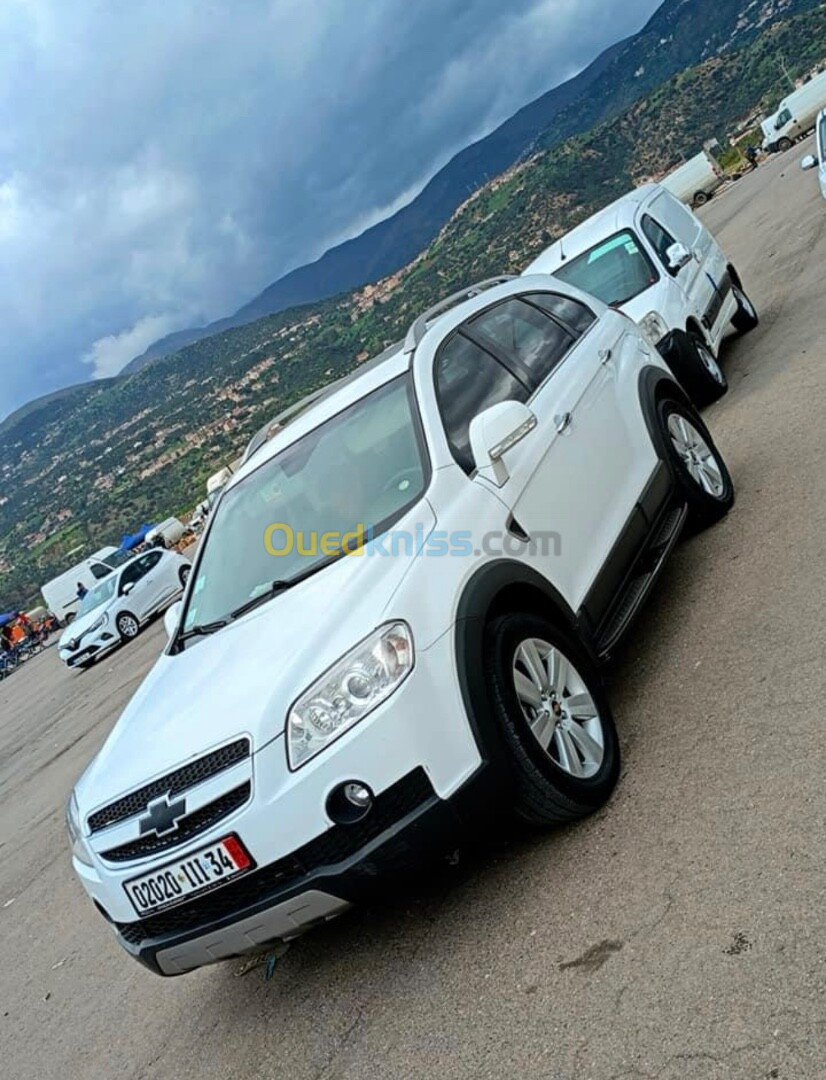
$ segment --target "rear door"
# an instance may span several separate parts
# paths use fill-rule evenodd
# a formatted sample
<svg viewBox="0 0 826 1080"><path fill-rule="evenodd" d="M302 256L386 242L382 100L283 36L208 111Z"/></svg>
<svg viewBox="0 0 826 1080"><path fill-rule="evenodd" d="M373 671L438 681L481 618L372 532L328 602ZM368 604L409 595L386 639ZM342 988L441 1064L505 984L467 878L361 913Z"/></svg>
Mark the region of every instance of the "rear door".
<svg viewBox="0 0 826 1080"><path fill-rule="evenodd" d="M524 530L533 537L542 532L556 534L552 541L535 547L536 567L557 586L576 611L628 520L657 460L639 414L637 375L644 358L626 317L610 310L599 320L587 305L553 293L533 292L502 302L469 322L463 332L486 348L526 386L530 394L528 402L537 419L537 428L508 454L509 479L499 492Z"/></svg>

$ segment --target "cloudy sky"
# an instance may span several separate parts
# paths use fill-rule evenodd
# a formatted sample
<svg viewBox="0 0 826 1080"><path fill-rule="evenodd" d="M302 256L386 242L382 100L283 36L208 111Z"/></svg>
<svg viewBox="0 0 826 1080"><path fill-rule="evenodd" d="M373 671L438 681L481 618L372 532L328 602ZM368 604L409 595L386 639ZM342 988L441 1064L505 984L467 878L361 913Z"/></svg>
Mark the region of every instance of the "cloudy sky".
<svg viewBox="0 0 826 1080"><path fill-rule="evenodd" d="M523 104L572 75L610 43L638 29L659 4L656 0L268 0L1 0L0 19L0 417L27 399L63 385L112 374L164 333L229 314L273 280L402 205L460 148L493 128Z"/></svg>

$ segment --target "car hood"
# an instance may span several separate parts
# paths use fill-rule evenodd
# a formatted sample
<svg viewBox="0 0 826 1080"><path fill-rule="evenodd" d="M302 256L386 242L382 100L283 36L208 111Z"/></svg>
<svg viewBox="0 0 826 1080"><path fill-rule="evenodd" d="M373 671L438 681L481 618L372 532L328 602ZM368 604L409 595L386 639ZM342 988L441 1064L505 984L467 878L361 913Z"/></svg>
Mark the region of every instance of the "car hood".
<svg viewBox="0 0 826 1080"><path fill-rule="evenodd" d="M76 617L63 632L59 640L58 647L65 649L68 645L69 641L80 638L112 605L112 598L82 616Z"/></svg>
<svg viewBox="0 0 826 1080"><path fill-rule="evenodd" d="M254 752L284 733L287 712L293 701L333 663L383 622L405 614L393 609L392 598L417 556L401 552L388 556L359 554L344 557L223 629L206 637L192 639L178 655L162 655L125 709L99 753L76 786L82 814L243 734L251 736ZM424 499L395 528L426 539L436 526L436 517Z"/></svg>

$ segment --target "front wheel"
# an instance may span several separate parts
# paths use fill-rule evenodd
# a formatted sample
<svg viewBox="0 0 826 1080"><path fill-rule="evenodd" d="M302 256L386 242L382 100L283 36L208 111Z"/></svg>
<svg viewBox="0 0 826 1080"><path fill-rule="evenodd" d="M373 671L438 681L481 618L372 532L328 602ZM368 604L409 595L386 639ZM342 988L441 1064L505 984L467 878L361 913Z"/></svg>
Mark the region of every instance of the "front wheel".
<svg viewBox="0 0 826 1080"><path fill-rule="evenodd" d="M136 617L129 612L121 612L118 616L116 622L116 626L121 639L126 642L132 640L138 635L139 629L139 623Z"/></svg>
<svg viewBox="0 0 826 1080"><path fill-rule="evenodd" d="M534 824L547 826L571 821L593 812L608 800L619 775L620 755L617 733L596 665L576 639L547 619L528 614L513 613L496 618L487 629L485 666L492 702L508 749L515 786L515 808L520 817Z"/></svg>
<svg viewBox="0 0 826 1080"><path fill-rule="evenodd" d="M791 139L787 137L783 137L778 140L777 145L777 150L781 152L785 152L791 148L793 144Z"/></svg>
<svg viewBox="0 0 826 1080"><path fill-rule="evenodd" d="M732 291L737 303L737 309L731 321L733 326L738 333L745 334L757 327L759 323L759 317L754 306L742 288L738 285L732 284Z"/></svg>
<svg viewBox="0 0 826 1080"><path fill-rule="evenodd" d="M700 408L718 399L726 393L728 386L726 376L707 343L699 335L676 329L667 339L661 352L670 369L696 406Z"/></svg>
<svg viewBox="0 0 826 1080"><path fill-rule="evenodd" d="M185 588L192 567L188 565L184 565L180 567L178 574L181 588Z"/></svg>
<svg viewBox="0 0 826 1080"><path fill-rule="evenodd" d="M733 505L735 496L733 482L727 467L707 428L694 410L675 400L665 399L658 406L659 418L674 475L688 506L690 524L697 529L713 524L727 514Z"/></svg>

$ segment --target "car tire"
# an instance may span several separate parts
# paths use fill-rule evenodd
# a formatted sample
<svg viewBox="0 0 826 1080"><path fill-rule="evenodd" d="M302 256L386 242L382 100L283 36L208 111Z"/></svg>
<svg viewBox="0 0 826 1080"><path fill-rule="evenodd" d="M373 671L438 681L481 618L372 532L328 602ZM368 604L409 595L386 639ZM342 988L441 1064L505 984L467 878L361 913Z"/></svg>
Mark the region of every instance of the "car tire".
<svg viewBox="0 0 826 1080"><path fill-rule="evenodd" d="M137 618L129 612L125 611L120 613L117 617L116 622L116 626L121 640L125 642L132 640L138 635L140 627Z"/></svg>
<svg viewBox="0 0 826 1080"><path fill-rule="evenodd" d="M727 392L728 386L726 376L707 344L697 335L676 329L669 337L669 344L663 356L671 370L695 406L701 408L720 398Z"/></svg>
<svg viewBox="0 0 826 1080"><path fill-rule="evenodd" d="M704 191L699 191L694 194L692 203L694 207L699 207L708 203L710 196Z"/></svg>
<svg viewBox="0 0 826 1080"><path fill-rule="evenodd" d="M734 485L730 473L707 428L694 409L674 399L666 398L658 403L658 418L672 472L687 504L689 525L696 531L717 522L729 512L735 501Z"/></svg>
<svg viewBox="0 0 826 1080"><path fill-rule="evenodd" d="M181 566L178 573L179 580L181 588L185 588L191 571L191 566L187 565L185 566Z"/></svg>
<svg viewBox="0 0 826 1080"><path fill-rule="evenodd" d="M787 151L791 148L793 144L792 140L787 137L783 137L778 140L777 145L777 152L783 152Z"/></svg>
<svg viewBox="0 0 826 1080"><path fill-rule="evenodd" d="M485 671L493 708L504 738L514 782L516 813L523 819L538 826L552 826L578 819L595 811L608 800L619 776L620 754L617 733L597 665L577 639L544 617L514 612L497 618L487 627L485 642ZM581 715L575 715L570 704L573 700Z"/></svg>
<svg viewBox="0 0 826 1080"><path fill-rule="evenodd" d="M739 334L745 334L757 327L759 323L759 316L754 306L740 285L732 284L732 291L737 302L737 310L731 320L733 326Z"/></svg>

